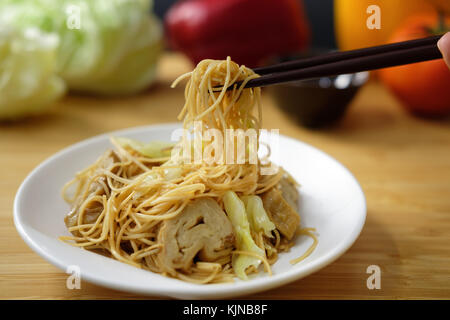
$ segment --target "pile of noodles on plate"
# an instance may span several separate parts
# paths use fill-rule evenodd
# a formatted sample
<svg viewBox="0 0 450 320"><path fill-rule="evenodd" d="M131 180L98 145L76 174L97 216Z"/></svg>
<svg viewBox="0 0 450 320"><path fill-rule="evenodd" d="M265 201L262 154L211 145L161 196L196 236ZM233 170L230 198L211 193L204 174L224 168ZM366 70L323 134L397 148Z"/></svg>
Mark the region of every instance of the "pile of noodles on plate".
<svg viewBox="0 0 450 320"><path fill-rule="evenodd" d="M279 253L290 249L299 233L313 237L314 242L304 254L290 263L295 263L307 257L318 243L312 228L301 228L298 210L299 195L296 182L280 167L271 174L261 174L262 170L273 164L266 160L250 161L260 145L252 146L245 136L243 161L234 161L238 153L235 146L230 150L224 147L226 139L202 139L200 151L211 155L210 161L186 161L194 152L191 135L185 133L178 143L153 142L145 143L126 138L110 138L114 149L107 151L93 164L77 174L63 189L63 197L72 207L64 221L72 236L59 237L64 241L113 258L136 267L194 283L232 282L235 277L247 279L249 274L258 272L260 268L271 274L270 266L277 261ZM213 130L225 136L230 129L237 131L253 129L256 133L258 142L262 116L260 88L244 89L246 82L259 76L250 69L228 60L202 60L193 71L178 78L173 86L185 78L189 78L185 90L185 104L179 116L186 131L195 135L194 127L203 131ZM235 136L230 140L236 142L239 138ZM219 152L217 146L224 148Z"/></svg>

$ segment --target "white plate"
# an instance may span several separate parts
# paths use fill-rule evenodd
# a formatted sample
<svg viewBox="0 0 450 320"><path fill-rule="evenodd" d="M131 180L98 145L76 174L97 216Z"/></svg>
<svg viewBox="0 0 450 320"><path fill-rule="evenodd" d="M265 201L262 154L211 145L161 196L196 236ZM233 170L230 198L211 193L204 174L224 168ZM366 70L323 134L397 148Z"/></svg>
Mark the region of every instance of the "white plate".
<svg viewBox="0 0 450 320"><path fill-rule="evenodd" d="M319 243L315 251L305 260L293 266L288 261L301 255L310 246L312 239L303 236L298 238L294 247L287 253L280 254L279 259L273 266L273 275L269 276L262 271L247 281L237 281L230 284L196 285L164 277L64 243L58 240L59 235L68 235L63 219L70 207L62 200L60 193L62 186L73 177L76 172L89 165L106 150L111 148L108 136L122 136L147 141L155 140L170 141L170 135L180 124L163 125L134 128L94 137L67 148L48 159L31 172L20 187L16 196L14 208L14 219L17 230L28 245L46 260L65 271L73 264L80 268L82 281L87 281L110 288L142 294L165 296L187 299L204 299L227 298L249 294L277 287L302 278L330 264L345 252L356 240L364 225L366 213L365 197L357 181L345 167L323 152L304 143L282 136L279 141L280 163L300 184L300 212L302 225L316 228L319 235Z"/></svg>

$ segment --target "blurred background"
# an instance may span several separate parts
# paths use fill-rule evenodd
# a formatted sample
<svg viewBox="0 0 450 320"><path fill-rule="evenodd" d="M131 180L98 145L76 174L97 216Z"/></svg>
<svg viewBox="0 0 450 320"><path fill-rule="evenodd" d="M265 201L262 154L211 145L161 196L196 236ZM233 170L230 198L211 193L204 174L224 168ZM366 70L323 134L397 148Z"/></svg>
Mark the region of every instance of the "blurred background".
<svg viewBox="0 0 450 320"><path fill-rule="evenodd" d="M305 10L311 26L311 31L313 35L312 40L312 45L316 47L332 49L336 48L336 44L335 40L334 31L333 0L304 0ZM163 18L169 9L177 0L157 0L155 3L155 12L159 17Z"/></svg>
<svg viewBox="0 0 450 320"><path fill-rule="evenodd" d="M449 30L449 14L450 2L446 0L410 0L407 5L402 0L276 0L156 0L99 1L73 0L3 0L0 6L0 120L9 121L44 113L69 93L76 94L87 94L99 97L118 97L131 96L145 91L158 82L158 69L164 52L177 53L191 61L191 68L203 58L224 59L229 56L239 64L255 67L322 54L337 50L347 50L441 34ZM369 79L368 72L279 85L268 90L280 108L298 120L298 124L310 128L320 128L336 124L345 114L348 106L359 90ZM372 72L370 79L378 79L401 103L411 113L427 117L442 118L450 114L449 73L442 60Z"/></svg>

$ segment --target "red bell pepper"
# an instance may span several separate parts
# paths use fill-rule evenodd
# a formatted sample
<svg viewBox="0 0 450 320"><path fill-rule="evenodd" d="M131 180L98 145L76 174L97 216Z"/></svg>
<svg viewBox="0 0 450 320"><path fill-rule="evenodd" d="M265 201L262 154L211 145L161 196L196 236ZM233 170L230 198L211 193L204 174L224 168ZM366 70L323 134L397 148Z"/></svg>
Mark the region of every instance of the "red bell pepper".
<svg viewBox="0 0 450 320"><path fill-rule="evenodd" d="M305 48L309 41L310 35L301 0L187 0L177 2L168 12L165 18L166 31L171 47L184 53L196 64L203 59L224 59L228 56L237 63L252 67L258 66L266 59L272 56L292 53Z"/></svg>

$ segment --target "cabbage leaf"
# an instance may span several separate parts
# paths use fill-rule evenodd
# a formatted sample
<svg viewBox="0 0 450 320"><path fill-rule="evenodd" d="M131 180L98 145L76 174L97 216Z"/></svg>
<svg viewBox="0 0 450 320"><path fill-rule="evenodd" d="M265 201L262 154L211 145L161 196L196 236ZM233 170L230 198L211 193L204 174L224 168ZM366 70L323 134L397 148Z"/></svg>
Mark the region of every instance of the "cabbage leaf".
<svg viewBox="0 0 450 320"><path fill-rule="evenodd" d="M269 237L273 237L272 232L276 227L275 226L268 216L263 206L263 203L260 197L255 195L248 196L244 196L240 198L244 202L246 209L251 228L256 232L264 231L265 236Z"/></svg>
<svg viewBox="0 0 450 320"><path fill-rule="evenodd" d="M133 139L123 137L113 138L120 146L125 147L129 147L134 150L138 152L146 157L153 158L163 158L167 157L171 155L171 149L174 144L165 142L157 141L153 141L148 143L144 143Z"/></svg>
<svg viewBox="0 0 450 320"><path fill-rule="evenodd" d="M0 20L22 29L31 28L37 28L44 32L54 33L60 38L57 54L57 72L64 79L71 90L108 95L121 95L134 93L142 90L150 85L154 81L156 73L156 64L159 56L162 51L162 27L160 21L150 12L153 4L152 0L2 0L0 4Z"/></svg>
<svg viewBox="0 0 450 320"><path fill-rule="evenodd" d="M56 73L56 52L58 44L58 38L53 35L43 33L39 30L34 28L28 28L24 30L19 30L11 26L2 23L0 26L0 119L15 119L21 117L40 113L48 109L54 101L61 97L65 91L65 86L64 82Z"/></svg>
<svg viewBox="0 0 450 320"><path fill-rule="evenodd" d="M250 226L244 204L233 191L227 191L224 195L223 199L225 210L233 226L237 240L236 248L240 251L245 251L254 253L262 257L265 257L265 251L257 246L251 235ZM253 256L243 254L233 255L232 264L233 270L239 278L246 280L248 279L247 275L245 271L249 266L259 267L261 260Z"/></svg>

